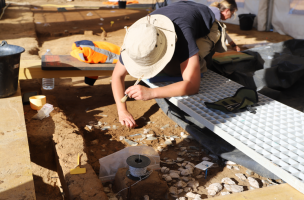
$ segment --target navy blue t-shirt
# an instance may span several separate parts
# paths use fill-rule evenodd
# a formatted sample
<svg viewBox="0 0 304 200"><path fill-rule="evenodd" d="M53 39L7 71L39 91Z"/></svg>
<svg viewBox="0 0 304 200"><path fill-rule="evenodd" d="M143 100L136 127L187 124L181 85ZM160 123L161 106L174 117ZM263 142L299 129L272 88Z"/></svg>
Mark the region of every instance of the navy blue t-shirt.
<svg viewBox="0 0 304 200"><path fill-rule="evenodd" d="M156 14L161 14L167 16L173 22L177 36L177 40L174 54L172 59L178 59L178 63L181 63L196 54L199 50L196 44L196 39L203 37L209 34L212 25L215 20L214 13L205 5L189 1L182 1L173 3L165 7L158 9L151 13L151 15ZM121 55L119 59L123 65Z"/></svg>

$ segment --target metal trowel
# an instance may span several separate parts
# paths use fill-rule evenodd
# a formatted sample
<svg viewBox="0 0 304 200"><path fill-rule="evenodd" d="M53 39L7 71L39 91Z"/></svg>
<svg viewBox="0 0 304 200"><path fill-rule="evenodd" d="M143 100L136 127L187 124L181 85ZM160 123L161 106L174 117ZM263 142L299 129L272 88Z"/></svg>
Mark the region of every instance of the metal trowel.
<svg viewBox="0 0 304 200"><path fill-rule="evenodd" d="M78 163L76 167L74 169L70 169L70 174L82 174L86 173L86 168L80 168L81 162L80 160L82 155L82 153L80 156L78 152L78 154L78 159L77 163Z"/></svg>

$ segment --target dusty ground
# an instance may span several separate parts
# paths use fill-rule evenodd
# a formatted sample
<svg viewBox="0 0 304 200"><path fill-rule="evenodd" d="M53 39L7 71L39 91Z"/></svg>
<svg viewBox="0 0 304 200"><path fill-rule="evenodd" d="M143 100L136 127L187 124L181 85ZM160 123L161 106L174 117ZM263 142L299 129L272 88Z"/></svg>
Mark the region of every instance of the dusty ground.
<svg viewBox="0 0 304 200"><path fill-rule="evenodd" d="M41 91L41 80L21 81L22 92L37 91L42 94L55 96L54 102L66 117L44 119L42 128L34 125L38 123L30 119L34 112L30 110L29 106L24 107L27 123L34 179L37 199L62 199L59 183L57 177L51 141L56 126L60 128L60 134L76 133L84 139L84 149L88 157L88 161L92 166L97 175L99 174L99 164L98 159L111 154L129 145L125 141L120 141L119 135L132 140L136 138L129 135L143 133L144 129L150 129L157 135L172 135L179 136L183 130L179 127L162 112L154 100L146 101L127 101L128 107L139 125L137 129L129 130L119 124L116 108L111 90L110 82L111 78L99 78L93 87L85 85L83 78L59 78L55 80L56 85L54 91ZM37 59L49 48L53 54L69 55L72 43L76 41L85 39L94 41L105 40L121 46L125 32L124 28L149 12L145 10L132 10L104 9L96 10L67 8L67 12L58 12L54 7L42 7L38 5L32 6L10 5L0 22L0 40L7 40L9 44L19 45L25 48L26 52L22 54L22 59L32 60ZM262 42L266 40L270 42L279 42L292 38L271 32L241 31L237 25L228 25L228 31L230 35L238 45ZM235 177L234 173L245 173L246 169L239 165L240 171L231 170L221 166L209 169L207 179L199 179L200 185L206 187L211 183L219 182L224 177L234 178L239 184L245 186L246 191L249 187L248 182L241 182ZM177 138L175 147L167 147L169 150L160 154L161 158L176 159L177 155L176 145L202 147L195 141L188 142ZM112 127L107 130L89 130L86 126L90 121L107 123L105 124ZM155 148L159 146L165 147L163 139L144 143ZM200 156L194 159L184 157L188 160L196 164L200 162L202 157L207 156L204 152ZM134 79L128 76L126 80L126 86L134 85ZM83 35L84 30L93 30L94 36ZM203 198L208 198L205 187L200 189ZM108 37L103 37L100 27L105 28ZM169 128L162 130L160 128L169 123ZM265 179L255 174L254 176L260 180ZM65 124L70 124L69 128L65 128ZM90 11L93 16L86 16ZM113 129L113 125L117 125L117 129ZM177 170L177 166L169 167ZM115 21L112 27L110 21ZM71 138L71 145L73 145L73 138Z"/></svg>

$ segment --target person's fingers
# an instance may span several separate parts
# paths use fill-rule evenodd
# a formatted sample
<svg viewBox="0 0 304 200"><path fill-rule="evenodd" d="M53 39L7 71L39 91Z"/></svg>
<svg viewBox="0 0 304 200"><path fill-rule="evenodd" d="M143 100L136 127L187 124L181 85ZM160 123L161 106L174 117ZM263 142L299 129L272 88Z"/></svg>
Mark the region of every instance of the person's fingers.
<svg viewBox="0 0 304 200"><path fill-rule="evenodd" d="M128 95L130 98L134 98L135 95L136 97L137 91L135 90L131 90L128 94Z"/></svg>

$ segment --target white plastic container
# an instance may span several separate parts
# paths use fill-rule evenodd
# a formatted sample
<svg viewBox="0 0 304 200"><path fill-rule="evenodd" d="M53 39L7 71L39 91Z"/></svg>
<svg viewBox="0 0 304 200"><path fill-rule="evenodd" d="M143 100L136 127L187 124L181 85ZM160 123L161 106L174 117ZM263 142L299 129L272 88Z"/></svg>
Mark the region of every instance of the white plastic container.
<svg viewBox="0 0 304 200"><path fill-rule="evenodd" d="M55 79L53 78L42 78L42 88L45 90L50 90L54 89L55 81ZM46 53L43 55L52 55L51 51L49 50L51 49L47 49Z"/></svg>

